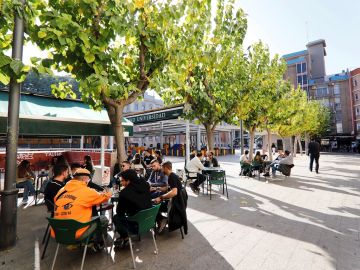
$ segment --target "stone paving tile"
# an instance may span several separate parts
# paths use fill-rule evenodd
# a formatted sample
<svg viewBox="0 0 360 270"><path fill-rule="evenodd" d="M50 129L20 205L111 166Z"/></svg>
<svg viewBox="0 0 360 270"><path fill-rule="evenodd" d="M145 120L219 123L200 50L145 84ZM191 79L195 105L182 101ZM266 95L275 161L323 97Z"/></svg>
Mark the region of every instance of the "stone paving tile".
<svg viewBox="0 0 360 270"><path fill-rule="evenodd" d="M280 176L275 181L265 182L263 178L259 181L251 178L239 177L239 153L235 156L219 157L220 165L226 169L229 189L229 200L216 190L211 202L206 194L194 195L188 188L189 198L188 207L189 233L182 241L179 231L158 236L159 255L152 254L154 249L150 235L142 237L142 241L134 243L135 253L143 263L136 264L138 269L198 269L215 270L220 269L305 270L345 270L349 269L354 270L360 269L360 155L321 154L320 163L320 175L308 171L308 156L297 156L291 177L287 178ZM34 269L34 248L36 239L41 239L46 226L45 218L46 214L42 205L18 211L18 241L16 247L10 251L0 252L0 269ZM130 250L118 250L109 256L104 253L88 253L85 264L86 269L132 269ZM70 270L79 268L81 251L69 251L63 248L59 251L61 256L55 268ZM56 243L52 240L49 245L47 255L41 263L41 269L50 269ZM182 169L184 165L183 160L178 158L166 157L167 160L174 161L174 169Z"/></svg>

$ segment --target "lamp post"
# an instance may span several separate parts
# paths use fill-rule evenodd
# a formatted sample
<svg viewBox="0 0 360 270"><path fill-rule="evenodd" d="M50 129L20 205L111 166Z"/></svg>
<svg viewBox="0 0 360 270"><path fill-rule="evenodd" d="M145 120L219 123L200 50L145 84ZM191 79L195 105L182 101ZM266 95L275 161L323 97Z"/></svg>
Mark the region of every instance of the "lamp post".
<svg viewBox="0 0 360 270"><path fill-rule="evenodd" d="M17 208L17 195L18 191L15 186L16 173L17 167L16 165L19 124L19 112L20 100L21 84L17 83L16 79L11 78L10 84L9 95L8 112L7 133L5 178L4 190L0 192L1 194L1 205L0 228L0 250L11 248L16 245ZM14 27L12 49L12 58L16 60L22 60L22 56L24 36L24 22L22 17L20 17L15 11ZM24 5L25 0L21 0L21 4Z"/></svg>

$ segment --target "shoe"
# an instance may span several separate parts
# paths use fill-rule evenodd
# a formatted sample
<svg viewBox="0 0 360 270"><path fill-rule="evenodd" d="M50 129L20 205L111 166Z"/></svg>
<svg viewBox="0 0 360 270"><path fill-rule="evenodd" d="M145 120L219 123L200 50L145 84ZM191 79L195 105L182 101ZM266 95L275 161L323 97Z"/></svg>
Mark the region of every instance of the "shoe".
<svg viewBox="0 0 360 270"><path fill-rule="evenodd" d="M157 230L160 235L164 230L166 228L167 222L167 218L163 218L159 223L158 226L158 230Z"/></svg>
<svg viewBox="0 0 360 270"><path fill-rule="evenodd" d="M318 173L320 172L316 171L317 174L320 174Z"/></svg>
<svg viewBox="0 0 360 270"><path fill-rule="evenodd" d="M190 183L189 185L192 191L196 194L198 193L198 188L196 187L195 186L193 183Z"/></svg>
<svg viewBox="0 0 360 270"><path fill-rule="evenodd" d="M270 177L270 174L268 173L263 174L264 177Z"/></svg>
<svg viewBox="0 0 360 270"><path fill-rule="evenodd" d="M21 204L21 205L25 205L28 204L28 200L23 200Z"/></svg>
<svg viewBox="0 0 360 270"><path fill-rule="evenodd" d="M120 248L124 248L128 246L129 244L129 240L128 238L122 239L124 238L117 238L114 242L114 246Z"/></svg>

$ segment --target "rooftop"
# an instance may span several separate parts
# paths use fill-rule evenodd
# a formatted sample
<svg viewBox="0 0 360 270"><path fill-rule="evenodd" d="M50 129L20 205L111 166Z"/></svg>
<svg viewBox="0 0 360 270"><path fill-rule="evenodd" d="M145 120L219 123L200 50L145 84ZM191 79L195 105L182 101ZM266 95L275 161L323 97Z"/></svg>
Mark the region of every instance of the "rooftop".
<svg viewBox="0 0 360 270"><path fill-rule="evenodd" d="M303 51L299 51L283 55L282 58L288 59L289 58L293 58L306 55L308 54L308 51L306 50L301 50Z"/></svg>

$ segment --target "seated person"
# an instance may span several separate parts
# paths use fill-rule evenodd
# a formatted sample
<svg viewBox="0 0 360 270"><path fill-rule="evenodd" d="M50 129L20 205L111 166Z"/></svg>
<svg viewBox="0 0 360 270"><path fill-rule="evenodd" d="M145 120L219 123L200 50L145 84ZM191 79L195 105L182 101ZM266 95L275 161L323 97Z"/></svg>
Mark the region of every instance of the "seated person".
<svg viewBox="0 0 360 270"><path fill-rule="evenodd" d="M279 166L282 165L293 165L293 158L291 154L290 155L290 151L286 150L285 151L283 155L279 155L275 160L275 161L270 164L270 166L272 169L272 176L275 177L276 170L279 170Z"/></svg>
<svg viewBox="0 0 360 270"><path fill-rule="evenodd" d="M198 193L200 191L199 186L206 180L206 176L201 173L201 172L204 168L204 166L201 162L202 154L201 152L198 152L196 156L188 162L187 167L188 172L189 170L189 176L192 177L197 177L197 181L196 179L193 183L188 184L194 193Z"/></svg>
<svg viewBox="0 0 360 270"><path fill-rule="evenodd" d="M33 183L35 180L35 175L32 171L30 167L30 163L28 160L24 160L18 165L17 169L16 188L24 188L22 204L27 204L28 202L28 198L29 194L30 196L35 195L35 189Z"/></svg>
<svg viewBox="0 0 360 270"><path fill-rule="evenodd" d="M204 164L205 167L219 167L219 164L216 158L215 159L214 154L211 150L207 155L206 160Z"/></svg>
<svg viewBox="0 0 360 270"><path fill-rule="evenodd" d="M128 243L128 238L127 229L135 233L137 229L135 224L127 221L127 216L132 216L142 210L147 209L152 207L151 199L150 194L149 187L148 183L140 179L137 174L135 170L130 169L121 173L121 185L125 188L119 192L119 197L116 211L117 213L113 219L115 225L116 231L120 234L120 238L115 241L115 245L123 247Z"/></svg>
<svg viewBox="0 0 360 270"><path fill-rule="evenodd" d="M147 181L148 182L150 186L151 198L155 198L167 192L168 186L168 177L162 172L160 162L159 164L158 160L155 159L151 161L151 165L152 171Z"/></svg>
<svg viewBox="0 0 360 270"><path fill-rule="evenodd" d="M143 160L145 164L147 169L150 169L150 164L153 159L155 159L150 153L148 149L145 149L143 155L144 153L144 157Z"/></svg>
<svg viewBox="0 0 360 270"><path fill-rule="evenodd" d="M121 171L120 171L116 174L114 174L114 176L111 180L108 187L111 188L120 184L120 180L119 180L121 172L125 171L131 168L131 164L128 160L122 162L120 168L121 166Z"/></svg>
<svg viewBox="0 0 360 270"><path fill-rule="evenodd" d="M133 169L139 174L143 177L145 174L145 170L146 166L139 153L135 154L135 155L131 165L131 169Z"/></svg>
<svg viewBox="0 0 360 270"><path fill-rule="evenodd" d="M111 193L106 191L102 192L98 192L94 189L90 188L87 186L90 181L90 172L86 169L80 168L74 173L73 178L62 188L58 192L54 199L55 207L54 218L59 219L73 219L83 223L91 221L92 215L92 207L108 201L111 197ZM96 239L97 243L102 242L102 233L106 230L108 221L105 216L100 216L100 226L97 227ZM82 236L90 227L79 229L76 233L76 239ZM54 238L54 233L52 230L52 235Z"/></svg>
<svg viewBox="0 0 360 270"><path fill-rule="evenodd" d="M251 177L253 176L252 174L251 165L251 161L248 155L249 154L249 150L245 150L244 154L240 157L240 163L243 175L246 175Z"/></svg>
<svg viewBox="0 0 360 270"><path fill-rule="evenodd" d="M183 188L178 176L172 172L172 163L168 161L162 164L162 170L164 174L168 176L168 182L170 190L166 193L153 200L157 204L170 199L169 209L168 220L159 213L157 218L158 224L158 232L161 233L164 229L166 225L167 221L169 221L169 231L175 230L184 225L184 230L187 235L187 220L186 216L187 196L186 192ZM159 212L168 212L168 204L163 204L160 208Z"/></svg>
<svg viewBox="0 0 360 270"><path fill-rule="evenodd" d="M260 173L261 172L263 171L265 162L264 161L260 153L260 151L257 151L254 158L252 165L254 168L259 169Z"/></svg>
<svg viewBox="0 0 360 270"><path fill-rule="evenodd" d="M160 150L156 150L155 153L155 158L159 163L161 165L163 161L162 157L161 152Z"/></svg>
<svg viewBox="0 0 360 270"><path fill-rule="evenodd" d="M68 170L68 166L64 164L58 164L53 167L53 172L54 176L52 180L46 185L45 189L44 194L45 203L49 212L53 212L54 210L54 199L59 190L65 185L65 181L68 177L69 173Z"/></svg>
<svg viewBox="0 0 360 270"><path fill-rule="evenodd" d="M127 156L126 160L129 162L131 162L133 158L132 153L132 151L130 150L127 151Z"/></svg>

